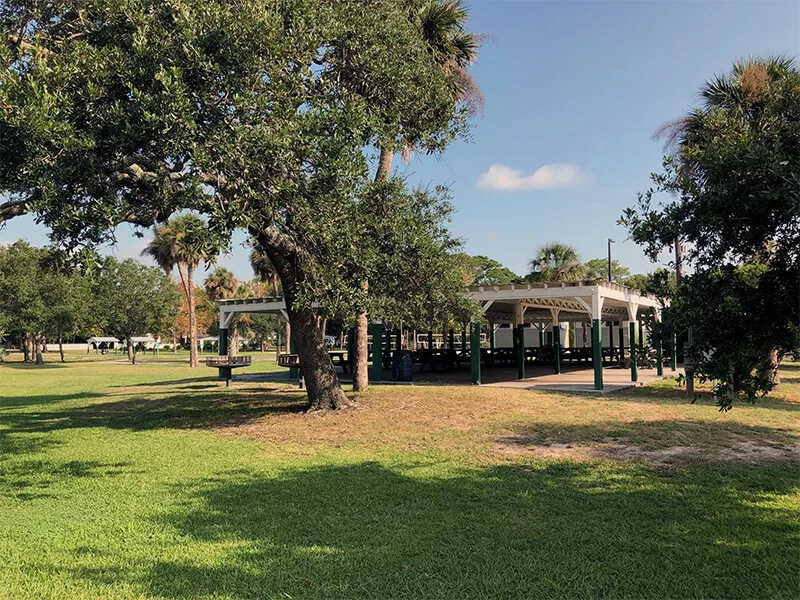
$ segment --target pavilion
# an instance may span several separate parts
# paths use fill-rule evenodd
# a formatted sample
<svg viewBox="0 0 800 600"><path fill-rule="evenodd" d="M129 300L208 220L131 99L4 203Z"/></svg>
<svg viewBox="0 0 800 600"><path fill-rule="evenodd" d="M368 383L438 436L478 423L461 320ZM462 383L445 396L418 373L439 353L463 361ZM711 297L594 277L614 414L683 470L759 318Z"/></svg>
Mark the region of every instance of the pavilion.
<svg viewBox="0 0 800 600"><path fill-rule="evenodd" d="M471 363L472 383L481 384L481 363L502 347L516 366L518 379L525 379L525 358L545 354L547 347L557 375L561 373L561 356L566 350L561 337L565 335L564 324L581 324L581 329L575 328L576 342L580 337L582 348L572 348L576 356L584 358L593 365L595 390L603 390L603 360L610 355L623 357L627 346L632 382L638 382L637 348L643 332L642 321L649 315L660 321L660 304L655 298L628 287L601 280L582 280L570 282L513 284L469 287L464 293L481 305L484 321L469 324L469 345L463 332L460 351ZM220 310L220 333L219 354L227 354L227 332L232 316L237 313L269 313L282 315L288 319L283 297L224 300L218 302ZM374 322L371 329L374 356L382 356L384 347L389 348L389 334L384 341L384 325ZM662 353L662 339L652 340L657 352L656 368L659 376L663 374ZM370 380L379 381L382 376L381 360L376 360L370 375ZM488 349L480 347L483 326L489 327ZM676 367L675 335L669 340L673 371ZM452 329L449 334L451 350L454 346ZM588 340L578 333L591 331Z"/></svg>

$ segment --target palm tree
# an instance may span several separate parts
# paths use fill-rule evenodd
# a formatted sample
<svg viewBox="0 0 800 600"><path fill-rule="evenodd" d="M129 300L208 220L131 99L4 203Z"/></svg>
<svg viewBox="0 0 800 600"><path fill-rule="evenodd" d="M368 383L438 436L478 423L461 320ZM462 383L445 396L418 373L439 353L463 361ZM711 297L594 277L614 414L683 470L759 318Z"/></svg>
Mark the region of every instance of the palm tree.
<svg viewBox="0 0 800 600"><path fill-rule="evenodd" d="M275 296L279 296L281 289L281 285L278 273L268 255L260 248L254 246L250 256L250 264L258 280L263 283L269 283ZM290 353L291 339L291 325L286 319L285 328L286 351ZM280 335L277 342L277 353L281 353Z"/></svg>
<svg viewBox="0 0 800 600"><path fill-rule="evenodd" d="M430 0L418 11L409 15L410 20L418 25L430 53L436 62L446 74L452 77L454 104L464 103L473 114L483 109L483 98L475 81L469 73L469 68L477 58L480 47L481 35L467 31L467 24L470 15L462 0ZM356 356L353 361L353 391L364 391L368 386L367 361L368 317L366 313L357 315L354 331ZM390 176L394 149L384 143L378 143L380 155L374 182L386 181ZM415 140L403 139L401 143L404 161L409 159ZM368 281L362 283L365 293L368 288Z"/></svg>
<svg viewBox="0 0 800 600"><path fill-rule="evenodd" d="M215 301L227 299L233 297L239 286L239 284L232 272L222 267L217 267L206 279L204 283L204 288L210 300Z"/></svg>
<svg viewBox="0 0 800 600"><path fill-rule="evenodd" d="M772 57L765 59L751 59L735 63L730 74L717 76L707 82L700 90L701 106L683 117L662 126L656 133L655 138L666 138L665 148L676 162L681 173L703 184L703 176L689 148L702 147L716 136L727 135L725 121L738 121L743 131L757 131L770 126L775 116L766 110L769 104L769 90L782 82L796 80L796 64L794 60L786 57ZM752 259L769 264L772 254L770 241L765 246L752 249ZM771 368L768 373L769 380L776 385L780 383L777 350L772 350L770 357ZM677 280L680 284L680 238L675 240Z"/></svg>
<svg viewBox="0 0 800 600"><path fill-rule="evenodd" d="M585 274L585 269L575 248L567 244L556 242L551 242L540 247L535 258L531 259L529 263L531 271L529 278L541 281L568 281L581 279Z"/></svg>
<svg viewBox="0 0 800 600"><path fill-rule="evenodd" d="M409 18L419 26L430 54L445 73L453 78L453 99L455 104L463 103L471 113L475 114L483 110L484 99L476 82L469 72L469 68L477 59L481 43L481 35L467 31L467 25L470 15L462 0L431 0ZM384 181L389 178L393 157L393 149L379 143L380 155L375 181ZM408 159L413 148L413 140L403 139L402 144L404 161Z"/></svg>
<svg viewBox="0 0 800 600"><path fill-rule="evenodd" d="M454 97L457 102L465 104L472 114L483 111L484 99L474 79L469 72L469 68L477 59L481 44L481 35L466 30L470 15L461 0L432 0L420 10L418 17L424 38L433 57L446 73L454 78Z"/></svg>
<svg viewBox="0 0 800 600"><path fill-rule="evenodd" d="M198 338L194 292L194 272L201 261L207 259L210 253L208 245L209 232L205 221L195 214L185 214L174 217L164 224L156 226L153 239L142 252L143 256L149 256L168 274L177 267L183 293L186 297L189 314L190 342L190 367L199 366L198 351Z"/></svg>
<svg viewBox="0 0 800 600"><path fill-rule="evenodd" d="M232 272L222 267L218 267L205 279L204 288L209 299L213 301L223 300L238 297L247 297L242 292L242 288ZM231 341L228 352L230 356L234 356L238 353L239 345L239 325L240 315L233 315L230 322L231 335L230 337Z"/></svg>
<svg viewBox="0 0 800 600"><path fill-rule="evenodd" d="M275 296L278 296L280 292L280 281L277 271L266 253L262 249L254 248L250 255L250 263L254 273L261 282L270 283L272 287Z"/></svg>

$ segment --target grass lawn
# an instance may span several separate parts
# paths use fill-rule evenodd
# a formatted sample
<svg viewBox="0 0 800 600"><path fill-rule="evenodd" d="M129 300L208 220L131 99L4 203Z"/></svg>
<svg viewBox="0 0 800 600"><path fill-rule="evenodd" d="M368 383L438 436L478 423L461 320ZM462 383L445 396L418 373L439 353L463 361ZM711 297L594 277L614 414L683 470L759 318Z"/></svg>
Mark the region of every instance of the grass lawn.
<svg viewBox="0 0 800 600"><path fill-rule="evenodd" d="M0 598L664 598L800 598L800 363L783 367L784 389L770 398L720 414L707 396L692 404L669 382L604 398L492 388L383 386L361 397L358 409L339 414L305 415L303 393L280 384L241 382L226 390L204 366L194 372L165 354L134 366L118 363L119 358L71 355L69 364L0 364ZM275 369L273 362L257 361L249 370Z"/></svg>

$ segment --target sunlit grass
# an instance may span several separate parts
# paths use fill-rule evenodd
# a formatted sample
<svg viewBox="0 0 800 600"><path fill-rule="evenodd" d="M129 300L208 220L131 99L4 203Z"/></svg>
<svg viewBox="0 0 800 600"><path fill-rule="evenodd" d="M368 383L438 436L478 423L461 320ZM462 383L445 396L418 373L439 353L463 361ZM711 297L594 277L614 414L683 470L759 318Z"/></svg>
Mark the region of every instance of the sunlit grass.
<svg viewBox="0 0 800 600"><path fill-rule="evenodd" d="M360 397L357 410L323 416L305 414L303 393L277 383L241 381L228 390L204 365L195 371L162 357L132 366L113 360L72 358L66 366L0 365L0 597L56 598L469 598L503 597L796 598L800 593L797 565L800 560L800 470L797 459L799 366L786 364L783 389L773 397L720 414L707 396L693 404L671 383L601 398L494 388L385 386ZM275 370L274 361L256 361L249 371Z"/></svg>

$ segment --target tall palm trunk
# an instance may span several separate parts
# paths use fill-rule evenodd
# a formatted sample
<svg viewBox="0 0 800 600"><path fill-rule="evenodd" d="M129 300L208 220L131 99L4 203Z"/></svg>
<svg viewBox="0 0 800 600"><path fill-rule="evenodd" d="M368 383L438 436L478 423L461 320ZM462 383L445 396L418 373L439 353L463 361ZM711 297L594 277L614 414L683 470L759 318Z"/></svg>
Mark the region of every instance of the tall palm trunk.
<svg viewBox="0 0 800 600"><path fill-rule="evenodd" d="M190 340L190 367L199 367L198 350L198 336L196 320L194 280L193 277L194 269L192 265L187 265L187 300L189 316Z"/></svg>
<svg viewBox="0 0 800 600"><path fill-rule="evenodd" d="M230 327L231 332L230 337L230 342L228 352L228 356L238 356L239 349L240 345L239 334L239 323L234 315Z"/></svg>
<svg viewBox="0 0 800 600"><path fill-rule="evenodd" d="M365 311L357 316L354 331L354 342L355 354L353 362L353 390L359 392L368 389L368 316ZM393 152L381 145L379 163L375 178L375 182L387 181L391 172ZM365 294L368 290L368 282L364 281L363 285Z"/></svg>

